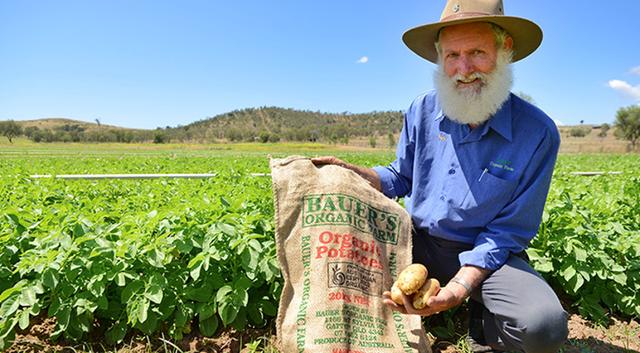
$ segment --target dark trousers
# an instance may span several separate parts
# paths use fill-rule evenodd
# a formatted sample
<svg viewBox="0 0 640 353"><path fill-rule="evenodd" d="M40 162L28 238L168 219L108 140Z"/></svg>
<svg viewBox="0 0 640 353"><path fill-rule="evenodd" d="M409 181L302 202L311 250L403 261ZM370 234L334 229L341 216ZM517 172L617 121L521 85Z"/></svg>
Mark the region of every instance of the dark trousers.
<svg viewBox="0 0 640 353"><path fill-rule="evenodd" d="M485 339L488 345L501 350L531 353L557 352L568 336L567 314L562 307L555 293L539 274L528 263L525 253L512 255L504 265L490 274L471 294L471 299L483 305L482 324ZM435 237L423 232L413 232L413 262L422 263L427 267L430 277L436 278L444 285L456 274L460 267L458 253L472 249L471 244L450 241Z"/></svg>

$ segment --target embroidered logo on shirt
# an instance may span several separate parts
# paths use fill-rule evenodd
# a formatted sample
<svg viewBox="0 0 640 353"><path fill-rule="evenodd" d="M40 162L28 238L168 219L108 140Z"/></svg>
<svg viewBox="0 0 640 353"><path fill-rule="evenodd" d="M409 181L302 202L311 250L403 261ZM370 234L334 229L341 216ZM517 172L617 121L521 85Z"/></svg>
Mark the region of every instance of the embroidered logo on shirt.
<svg viewBox="0 0 640 353"><path fill-rule="evenodd" d="M439 133L438 137L440 141L446 141L446 136L445 134L441 132L442 133Z"/></svg>
<svg viewBox="0 0 640 353"><path fill-rule="evenodd" d="M498 159L496 162L492 161L490 162L490 166L493 167L502 169L511 172L515 170L511 167L511 161L502 159Z"/></svg>

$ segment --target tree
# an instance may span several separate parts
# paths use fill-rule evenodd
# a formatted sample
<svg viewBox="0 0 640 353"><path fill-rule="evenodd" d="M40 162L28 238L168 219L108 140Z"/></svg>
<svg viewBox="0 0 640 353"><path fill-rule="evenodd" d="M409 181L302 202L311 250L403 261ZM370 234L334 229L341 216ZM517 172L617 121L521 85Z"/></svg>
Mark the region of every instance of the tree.
<svg viewBox="0 0 640 353"><path fill-rule="evenodd" d="M22 134L22 127L14 121L13 120L9 120L7 121L0 121L0 134L8 138L9 142L12 143L12 139Z"/></svg>
<svg viewBox="0 0 640 353"><path fill-rule="evenodd" d="M154 138L153 143L160 144L166 143L169 141L169 137L164 133L160 132L156 132L154 136Z"/></svg>
<svg viewBox="0 0 640 353"><path fill-rule="evenodd" d="M268 131L262 130L261 132L260 130L258 137L260 141L260 142L265 143L269 142L270 138L270 135Z"/></svg>
<svg viewBox="0 0 640 353"><path fill-rule="evenodd" d="M369 144L371 148L376 148L377 143L376 138L376 137L372 135L372 136L369 137Z"/></svg>
<svg viewBox="0 0 640 353"><path fill-rule="evenodd" d="M225 136L228 140L232 142L236 142L241 141L244 137L243 132L238 128L229 128L225 133Z"/></svg>
<svg viewBox="0 0 640 353"><path fill-rule="evenodd" d="M629 141L630 143L631 150L635 150L637 142L640 137L640 106L636 105L636 106L623 107L617 111L616 118L614 125L616 128L617 136Z"/></svg>
<svg viewBox="0 0 640 353"><path fill-rule="evenodd" d="M600 126L600 131L598 134L598 138L599 136L602 140L603 139L607 136L608 132L610 129L610 125L606 123L605 123Z"/></svg>
<svg viewBox="0 0 640 353"><path fill-rule="evenodd" d="M575 126L577 127L572 127L569 132L569 135L572 137L584 137L588 135L590 131L590 128L579 127Z"/></svg>
<svg viewBox="0 0 640 353"><path fill-rule="evenodd" d="M33 139L33 137L41 130L36 126L28 126L30 127L25 127L23 130L23 134L28 138Z"/></svg>
<svg viewBox="0 0 640 353"><path fill-rule="evenodd" d="M280 141L280 136L278 134L274 133L271 133L269 137L269 142L275 143Z"/></svg>
<svg viewBox="0 0 640 353"><path fill-rule="evenodd" d="M396 141L394 136L393 133L389 132L387 137L388 139L388 147L390 148L394 148L396 145Z"/></svg>

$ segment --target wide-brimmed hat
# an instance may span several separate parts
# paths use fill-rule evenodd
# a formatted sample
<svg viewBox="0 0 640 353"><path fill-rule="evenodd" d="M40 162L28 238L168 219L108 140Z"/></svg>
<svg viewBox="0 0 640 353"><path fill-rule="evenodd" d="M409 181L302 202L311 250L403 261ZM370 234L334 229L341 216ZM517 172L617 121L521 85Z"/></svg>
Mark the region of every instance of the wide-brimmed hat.
<svg viewBox="0 0 640 353"><path fill-rule="evenodd" d="M403 41L412 51L430 62L437 63L438 55L434 44L437 39L439 31L444 27L459 24L477 22L488 22L496 24L506 30L513 39L513 62L523 59L537 49L541 42L543 36L541 28L532 21L520 17L504 16L503 0L447 0L446 5L438 22L423 25L410 29L403 34Z"/></svg>

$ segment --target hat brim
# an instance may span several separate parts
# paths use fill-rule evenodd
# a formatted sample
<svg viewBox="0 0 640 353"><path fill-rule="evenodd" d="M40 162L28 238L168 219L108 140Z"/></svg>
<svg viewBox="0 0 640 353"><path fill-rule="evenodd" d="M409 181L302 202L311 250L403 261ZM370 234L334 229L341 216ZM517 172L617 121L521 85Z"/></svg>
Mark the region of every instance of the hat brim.
<svg viewBox="0 0 640 353"><path fill-rule="evenodd" d="M538 48L542 41L543 33L540 27L532 21L522 18L509 16L499 15L497 16L479 16L460 18L452 20L423 25L410 29L404 33L402 38L404 43L414 52L421 57L431 62L438 63L438 54L434 45L437 39L438 33L442 28L453 25L476 22L488 22L496 24L506 30L513 39L513 63L528 56Z"/></svg>

